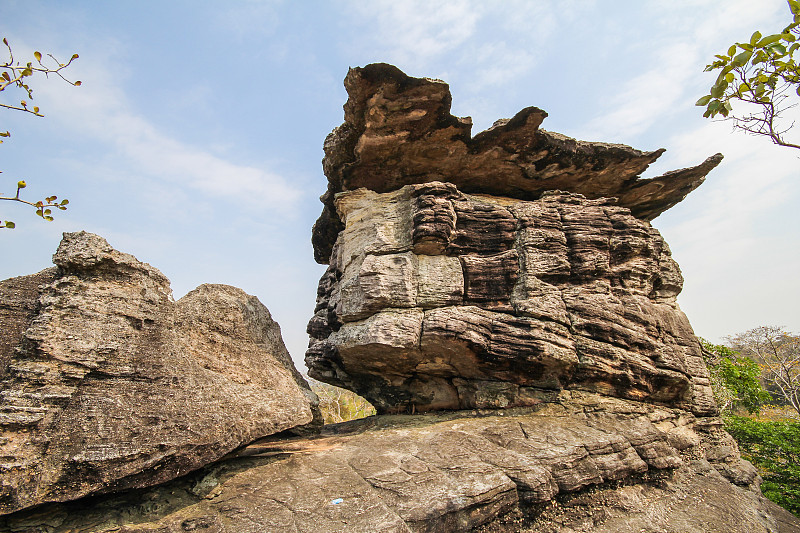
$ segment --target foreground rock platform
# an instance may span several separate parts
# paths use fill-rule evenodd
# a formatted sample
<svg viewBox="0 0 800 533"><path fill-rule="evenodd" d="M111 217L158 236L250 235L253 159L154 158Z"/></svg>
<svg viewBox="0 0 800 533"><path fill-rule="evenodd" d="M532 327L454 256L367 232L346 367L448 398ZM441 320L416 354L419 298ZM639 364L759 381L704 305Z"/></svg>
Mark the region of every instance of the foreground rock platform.
<svg viewBox="0 0 800 533"><path fill-rule="evenodd" d="M550 192L533 202L498 196L464 194L451 183L429 182L381 194L367 189L338 193L334 205L344 225L333 248L329 267L320 281L315 314L307 328L312 339L305 357L310 377L352 390L368 399L381 413L535 405L563 389L577 389L686 409L700 416L717 412L698 341L675 299L684 285L682 275L659 231L608 199L591 200L577 194Z"/></svg>
<svg viewBox="0 0 800 533"><path fill-rule="evenodd" d="M697 418L683 411L585 393L564 392L551 403L538 408L381 416L324 427L320 435L312 438L267 438L230 454L227 458L192 475L153 488L45 506L0 518L0 529L7 531L154 533L201 531L209 533L276 532L403 532L524 531L570 532L585 531L726 531L731 533L800 532L800 521L763 498L758 491L759 480L753 467L740 459L735 444L716 418Z"/></svg>
<svg viewBox="0 0 800 533"><path fill-rule="evenodd" d="M109 492L161 483L195 470L260 437L315 423L316 398L293 365L276 324L258 299L228 285L202 285L175 303L166 277L154 268L112 248L103 238L84 232L66 234L54 257L55 267L37 274L0 282L0 485L0 514L51 501L66 501L97 492Z"/></svg>
<svg viewBox="0 0 800 533"><path fill-rule="evenodd" d="M453 116L450 112L452 98L448 84L440 80L410 77L392 65L377 63L349 70L344 82L348 95L344 108L344 123L333 131L325 141L324 171L328 179L328 190L322 198L324 209L313 230L314 258L321 263L328 263L332 247L342 226L333 204L336 192L365 188L378 192L389 192L410 184L440 181L452 183L465 193L481 193L534 201L547 191L558 190L580 194L592 199L614 197L636 217L649 221L676 204L704 181L706 174L722 161L722 154L716 154L694 167L673 171L654 178L640 178L642 174L665 150L644 152L621 144L580 141L538 128L548 113L536 107L524 108L512 118L497 121L491 128L472 137L472 119Z"/></svg>

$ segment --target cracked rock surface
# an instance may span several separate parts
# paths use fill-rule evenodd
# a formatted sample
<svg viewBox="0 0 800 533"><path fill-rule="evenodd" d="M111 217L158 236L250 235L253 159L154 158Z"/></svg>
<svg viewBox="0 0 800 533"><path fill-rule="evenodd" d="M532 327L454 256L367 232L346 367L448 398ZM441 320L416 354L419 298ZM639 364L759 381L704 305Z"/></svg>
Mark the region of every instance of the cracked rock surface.
<svg viewBox="0 0 800 533"><path fill-rule="evenodd" d="M36 275L0 281L2 340L0 354L0 515L45 502L70 500L96 492L106 492L158 484L208 464L236 448L264 436L313 423L317 400L293 365L270 313L257 299L236 288L223 285L202 285L175 303L166 277L154 268L112 248L103 238L84 232L66 234L54 257L55 266Z"/></svg>
<svg viewBox="0 0 800 533"><path fill-rule="evenodd" d="M326 533L364 531L418 532L497 531L592 531L587 522L603 531L639 531L638 526L660 531L706 531L708 524L730 533L791 532L798 522L777 510L759 494L755 468L739 458L736 446L717 418L698 418L684 411L590 394L565 392L545 407L476 412L433 413L424 415L386 415L325 427L318 437L289 439L267 438L240 450L220 462L192 475L156 488L35 509L0 519L0 527L8 531L25 531L46 524L49 532L178 532L199 530L210 533L276 532ZM568 512L581 502L592 511L586 521ZM542 518L537 529L524 529ZM699 506L714 512L697 513Z"/></svg>
<svg viewBox="0 0 800 533"><path fill-rule="evenodd" d="M687 319L675 301L684 281L666 243L650 224L633 216L629 210L605 199L592 200L576 194L551 192L534 201L464 193L451 183L430 182L383 193L362 189L337 194L335 206L343 225L332 251L329 267L320 281L316 309L307 329L312 338L306 357L310 377L353 390L368 399L381 412L409 412L442 409L496 408L534 405L565 389L577 389L686 409L698 415L713 415L716 409L698 342Z"/></svg>

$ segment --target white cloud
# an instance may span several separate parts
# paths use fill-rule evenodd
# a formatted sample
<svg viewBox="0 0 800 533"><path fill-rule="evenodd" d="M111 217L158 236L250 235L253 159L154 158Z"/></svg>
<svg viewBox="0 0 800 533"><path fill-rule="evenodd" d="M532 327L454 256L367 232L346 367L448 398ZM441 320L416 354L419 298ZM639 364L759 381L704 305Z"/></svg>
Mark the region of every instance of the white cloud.
<svg viewBox="0 0 800 533"><path fill-rule="evenodd" d="M698 56L696 49L689 44L678 43L662 47L654 62L658 65L625 83L623 91L611 103L609 110L589 122L582 130L586 139L619 139L638 135L649 129L674 108L676 103L684 98L687 82L696 71Z"/></svg>
<svg viewBox="0 0 800 533"><path fill-rule="evenodd" d="M646 42L647 52L638 62L649 67L645 72L623 83L618 96L610 101L604 110L587 124L585 139L613 139L628 138L644 133L659 123L683 102L693 103L696 99L694 90L713 76L701 76L702 65L710 61L714 52L719 52L735 41L748 38L755 25L772 23L776 32L783 28L774 18L780 18L780 2L753 2L749 0L734 0L721 5L695 2L695 6L676 4L667 8L660 4L645 4L652 7L651 14L665 31L665 35L654 35Z"/></svg>
<svg viewBox="0 0 800 533"><path fill-rule="evenodd" d="M795 303L800 296L800 282L794 272L800 271L800 254L796 245L799 217L792 207L800 201L800 183L797 178L797 154L795 150L774 146L767 140L732 131L726 122L706 122L700 127L668 139L666 145L682 158L696 160L717 150L727 155L721 165L709 174L706 182L683 202L654 221L669 243L686 277L685 289L679 299L699 334L719 340L724 336L759 325L777 323L795 329L799 326Z"/></svg>
<svg viewBox="0 0 800 533"><path fill-rule="evenodd" d="M385 57L389 61L420 68L463 44L474 34L480 15L475 3L467 0L457 0L449 2L432 2L425 0L416 0L401 2L390 0L380 0L369 2L354 1L346 4L359 27L360 36L370 43L372 53Z"/></svg>
<svg viewBox="0 0 800 533"><path fill-rule="evenodd" d="M292 210L300 198L302 193L282 176L258 166L243 164L218 154L219 144L211 138L208 146L197 146L170 136L132 107L125 93L132 82L123 75L111 70L115 58L89 52L82 56L73 73L85 82L78 90L53 83L43 84L37 90L37 97L48 110L48 120L60 122L58 127L66 129L71 136L86 137L109 146L111 156L125 159L128 173L179 187L185 187L209 197L226 197L250 206L259 206L284 212ZM115 48L97 45L97 50Z"/></svg>

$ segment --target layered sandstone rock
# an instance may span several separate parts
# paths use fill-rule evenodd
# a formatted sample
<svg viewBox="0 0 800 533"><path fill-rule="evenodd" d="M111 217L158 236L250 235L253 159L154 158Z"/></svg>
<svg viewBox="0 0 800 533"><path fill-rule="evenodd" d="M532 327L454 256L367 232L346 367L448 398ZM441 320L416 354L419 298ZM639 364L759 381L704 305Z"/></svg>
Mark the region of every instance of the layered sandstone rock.
<svg viewBox="0 0 800 533"><path fill-rule="evenodd" d="M532 107L472 138L470 121L451 116L449 86L439 80L410 78L391 65L377 64L349 70L345 83L349 96L345 109L345 122L326 139L323 165L329 184L322 214L313 231L315 258L330 265L320 282L315 314L307 329L312 339L305 359L313 378L357 391L382 411L504 407L536 404L562 389L578 389L683 408L702 416L716 411L698 342L676 301L683 280L665 242L648 221L684 198L723 157L717 154L698 166L646 180L638 176L664 151L642 152L625 146L577 141L538 128L547 113Z"/></svg>
<svg viewBox="0 0 800 533"><path fill-rule="evenodd" d="M800 526L798 520L764 499L757 490L758 479L752 466L738 457L736 446L717 419L697 418L684 411L590 394L564 392L540 409L501 410L479 414L464 412L378 417L323 428L322 435L308 439L265 439L200 472L148 491L36 509L0 520L0 529L14 531L46 525L49 532L171 532L200 531L212 533L295 531L304 533L367 532L422 532L495 531L728 531L732 533L793 532Z"/></svg>
<svg viewBox="0 0 800 533"><path fill-rule="evenodd" d="M378 192L390 192L405 185L437 181L453 183L464 193L481 193L531 200L539 198L546 191L559 190L581 194L591 199L616 197L620 206L629 208L634 216L649 221L676 204L704 181L705 175L721 161L722 155L716 154L697 166L669 172L657 178L645 179L639 177L665 150L643 152L624 145L581 141L538 128L548 113L535 107L524 108L511 119L498 120L493 127L471 137L472 119L450 115L451 96L448 85L440 80L409 77L394 66L386 64L372 64L365 67L350 69L344 81L349 97L344 107L345 122L326 138L323 166L330 185L322 199L326 207L314 227L313 239L316 261L326 264L342 223L333 204L336 193L363 187Z"/></svg>
<svg viewBox="0 0 800 533"><path fill-rule="evenodd" d="M316 312L308 327L312 340L306 359L312 377L354 390L368 399L381 411L480 408L532 405L565 388L599 392L613 396L676 406L704 415L716 412L706 370L690 324L675 302L684 280L659 232L609 200L590 200L576 194L550 193L535 201L462 193L451 183L431 182L381 194L364 189L337 194L335 205L344 225L332 253L330 266L320 282Z"/></svg>
<svg viewBox="0 0 800 533"><path fill-rule="evenodd" d="M116 250L96 235L83 232L66 234L53 260L57 267L32 276L0 281L2 356L7 362L0 389L0 514L45 502L70 500L89 494L157 484L192 471L257 438L313 423L317 400L292 363L269 311L255 298L236 288L222 285L202 285L175 303L166 277L156 269Z"/></svg>

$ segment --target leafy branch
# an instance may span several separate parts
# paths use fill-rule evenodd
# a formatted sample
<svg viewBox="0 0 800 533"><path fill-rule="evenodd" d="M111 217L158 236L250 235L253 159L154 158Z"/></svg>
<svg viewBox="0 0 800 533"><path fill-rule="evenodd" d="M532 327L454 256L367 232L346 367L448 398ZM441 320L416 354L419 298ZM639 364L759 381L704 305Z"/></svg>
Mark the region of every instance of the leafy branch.
<svg viewBox="0 0 800 533"><path fill-rule="evenodd" d="M800 71L794 55L800 48L800 0L787 0L792 16L792 22L780 33L764 36L758 31L754 32L748 42L732 44L725 53L715 55L716 60L705 67L705 71L720 70L717 79L707 95L703 96L696 102L696 106L705 106L704 118L713 118L719 115L733 121L735 128L751 134L769 137L776 145L800 149L800 145L786 140L784 134L793 128L794 122L788 125L780 123L788 110L797 106L794 96L800 97ZM757 110L740 116L733 115L733 104L736 100Z"/></svg>
<svg viewBox="0 0 800 533"><path fill-rule="evenodd" d="M17 184L17 190L15 196L11 197L2 196L0 192L0 200L14 201L29 205L36 209L36 215L51 222L53 219L51 207L61 210L66 210L70 200L64 199L57 203L57 196L53 195L36 202L31 202L20 198L20 191L27 186L26 181L19 181ZM0 228L15 229L15 223L11 221L1 221Z"/></svg>
<svg viewBox="0 0 800 533"><path fill-rule="evenodd" d="M64 64L51 54L47 54L48 62L38 50L34 52L35 64L32 60L22 64L15 59L12 49L5 37L2 41L8 51L8 59L0 64L0 93L9 88L16 88L23 91L25 98L21 99L19 104L11 104L0 102L0 108L29 113L39 117L45 116L40 112L40 107L28 105L28 100L33 100L33 90L28 83L27 79L38 73L48 78L51 74L74 86L81 86L81 81L71 81L61 72L70 66L79 56L75 54ZM57 202L57 195L49 196L43 200L32 202L20 198L20 191L27 186L24 180L17 183L16 195L12 196L0 196L0 200L18 202L34 207L37 216L49 221L53 221L52 208L67 210L68 199ZM0 228L11 229L15 228L15 223L11 221L0 221ZM0 143L11 135L10 131L0 131Z"/></svg>

